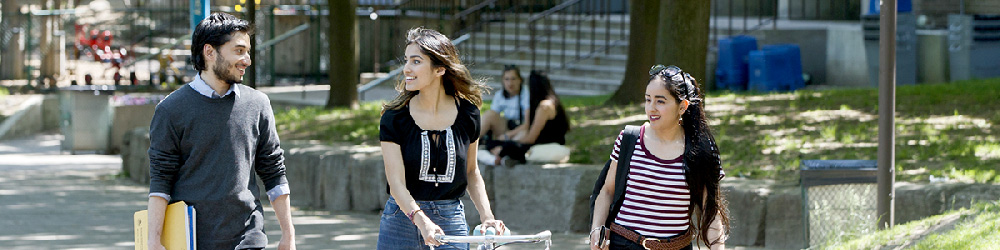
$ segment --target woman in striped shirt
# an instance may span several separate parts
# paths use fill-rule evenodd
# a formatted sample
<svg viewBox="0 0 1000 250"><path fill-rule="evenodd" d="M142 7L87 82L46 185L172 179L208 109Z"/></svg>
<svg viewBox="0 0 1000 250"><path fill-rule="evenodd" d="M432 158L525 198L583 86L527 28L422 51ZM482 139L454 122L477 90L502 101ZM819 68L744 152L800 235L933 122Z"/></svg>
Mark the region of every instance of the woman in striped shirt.
<svg viewBox="0 0 1000 250"><path fill-rule="evenodd" d="M629 161L623 201L615 200L615 179L622 134L618 136L611 157L612 162L603 186L596 200L591 233L591 249L691 249L691 241L693 237L713 249L724 249L724 241L729 227L726 204L720 190L720 181L724 174L715 141L708 127L700 91L694 78L675 66L656 65L650 71L650 78L646 87L644 107L649 121L642 125L633 153ZM610 240L602 240L601 231L610 220ZM609 214L612 204L621 204L617 214Z"/></svg>

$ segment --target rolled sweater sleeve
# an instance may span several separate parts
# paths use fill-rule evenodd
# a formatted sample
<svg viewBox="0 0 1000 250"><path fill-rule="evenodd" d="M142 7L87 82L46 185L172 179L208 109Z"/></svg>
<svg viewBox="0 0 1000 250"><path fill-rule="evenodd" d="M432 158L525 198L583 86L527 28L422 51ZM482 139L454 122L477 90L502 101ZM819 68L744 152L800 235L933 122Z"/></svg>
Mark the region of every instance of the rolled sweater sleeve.
<svg viewBox="0 0 1000 250"><path fill-rule="evenodd" d="M255 170L263 182L270 200L274 200L279 196L289 193L288 183L286 177L286 168L284 164L283 150L280 147L280 141L276 132L276 128L272 109L269 105L265 104L266 106L260 115L260 121L259 125L260 133L257 144L255 164Z"/></svg>
<svg viewBox="0 0 1000 250"><path fill-rule="evenodd" d="M170 115L166 108L158 105L154 112L150 127L150 146L148 150L149 159L150 189L150 194L162 197L169 201L172 190L176 180L179 169L182 164L179 146L179 131L176 130L171 122Z"/></svg>

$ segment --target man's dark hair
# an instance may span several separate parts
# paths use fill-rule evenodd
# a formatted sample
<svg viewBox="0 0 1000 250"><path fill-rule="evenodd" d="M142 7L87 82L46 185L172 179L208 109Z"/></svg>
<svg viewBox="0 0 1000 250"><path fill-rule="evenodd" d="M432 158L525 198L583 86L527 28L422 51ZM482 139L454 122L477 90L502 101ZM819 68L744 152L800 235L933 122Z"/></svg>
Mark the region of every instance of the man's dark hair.
<svg viewBox="0 0 1000 250"><path fill-rule="evenodd" d="M230 14L218 12L212 14L197 25L192 36L191 57L191 62L197 71L202 71L206 69L204 56L202 53L204 45L208 44L217 49L230 40L234 32L246 32L249 36L253 30L248 21L240 19Z"/></svg>

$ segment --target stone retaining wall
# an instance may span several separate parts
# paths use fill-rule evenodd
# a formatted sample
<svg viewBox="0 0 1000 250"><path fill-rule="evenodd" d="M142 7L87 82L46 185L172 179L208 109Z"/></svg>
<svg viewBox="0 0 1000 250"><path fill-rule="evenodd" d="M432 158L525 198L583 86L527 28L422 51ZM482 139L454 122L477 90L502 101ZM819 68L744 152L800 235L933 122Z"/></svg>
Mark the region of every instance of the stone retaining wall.
<svg viewBox="0 0 1000 250"><path fill-rule="evenodd" d="M512 168L480 166L495 216L523 233L550 229L554 232L587 232L589 227L589 196L601 166L564 164L560 165L519 165ZM324 145L306 142L285 142L282 146L285 150L287 175L293 195L292 204L304 208L335 211L380 211L388 197L381 151L377 147L346 145ZM762 180L740 180L736 178L725 178L723 184L729 203L732 232L727 244L764 246L768 249L799 249L804 247L804 235L801 187ZM950 209L968 206L976 201L999 199L1000 190L997 186L981 184L940 184L922 185L899 183L896 190L896 222L901 223L937 214ZM148 129L136 129L127 133L122 152L124 170L134 181L148 184ZM466 203L467 219L471 225L479 224L479 215L467 196L462 200Z"/></svg>

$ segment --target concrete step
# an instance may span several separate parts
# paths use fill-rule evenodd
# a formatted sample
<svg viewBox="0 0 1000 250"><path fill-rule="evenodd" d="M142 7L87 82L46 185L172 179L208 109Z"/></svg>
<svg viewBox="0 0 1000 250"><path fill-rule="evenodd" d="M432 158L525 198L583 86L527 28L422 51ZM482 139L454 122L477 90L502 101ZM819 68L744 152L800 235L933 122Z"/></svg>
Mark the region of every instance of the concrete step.
<svg viewBox="0 0 1000 250"><path fill-rule="evenodd" d="M596 77L580 76L567 73L569 72L558 70L554 70L548 73L549 78L552 82L553 87L559 89L574 89L583 91L600 92L607 92L616 90L621 82L622 76L605 75L605 77L600 78ZM503 70L482 69L484 70L476 69L471 72L475 75L487 77L488 82L495 82L499 83L499 77ZM528 73L523 73L526 77Z"/></svg>
<svg viewBox="0 0 1000 250"><path fill-rule="evenodd" d="M558 70L565 71L578 75L584 75L605 76L608 74L625 74L624 64L618 65L604 65L582 64L563 64L559 62L552 62L549 66L550 68ZM477 69L484 70L502 70L505 65L515 65L524 72L531 71L531 65L529 60L513 60L505 59L496 61L494 63L480 64L473 66ZM545 63L539 63L536 68L545 68Z"/></svg>
<svg viewBox="0 0 1000 250"><path fill-rule="evenodd" d="M537 34L553 34L566 31L568 35L577 35L574 37L587 38L594 37L601 38L610 35L614 38L616 37L628 37L630 33L628 26L613 25L609 28L599 27L592 27L590 22L584 22L577 24L551 24L537 23L533 25ZM484 32L511 34L529 34L529 30L527 24L519 23L492 23L478 31Z"/></svg>
<svg viewBox="0 0 1000 250"><path fill-rule="evenodd" d="M619 26L623 24L627 26L630 22L630 18L629 15L616 14L608 15L586 14L580 14L566 13L564 14L552 14L537 22L551 22L555 23L568 22L579 22L582 20L603 20L602 24L607 23ZM487 14L484 17L488 18L493 21L490 23L526 23L534 14L525 13L509 14L500 14L500 16Z"/></svg>
<svg viewBox="0 0 1000 250"><path fill-rule="evenodd" d="M564 56L571 60L578 57L584 58L592 54L605 54L627 56L627 48L620 46L613 46L606 52L600 47L581 47L578 53L576 46L554 44L550 46L545 46L544 43L533 50L536 54L536 58L543 58L547 56L556 57L560 57ZM524 58L529 59L532 51L529 47L525 46L517 47L513 45L507 45L501 46L497 44L469 44L461 48L463 53L476 57L485 57L488 53L491 58L516 56L515 53L525 53ZM625 43L621 41L616 43Z"/></svg>
<svg viewBox="0 0 1000 250"><path fill-rule="evenodd" d="M592 47L604 47L610 44L613 46L627 41L627 37L624 39L613 39L609 41L602 37L599 39L578 39L568 35L564 37L558 33L553 35L539 36L536 46L562 47L564 43L567 48L576 49L578 45L581 49L588 49ZM514 45L529 46L531 38L529 34L505 34L495 33L475 32L467 42L473 44L508 45ZM626 50L621 53L626 53Z"/></svg>

